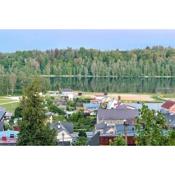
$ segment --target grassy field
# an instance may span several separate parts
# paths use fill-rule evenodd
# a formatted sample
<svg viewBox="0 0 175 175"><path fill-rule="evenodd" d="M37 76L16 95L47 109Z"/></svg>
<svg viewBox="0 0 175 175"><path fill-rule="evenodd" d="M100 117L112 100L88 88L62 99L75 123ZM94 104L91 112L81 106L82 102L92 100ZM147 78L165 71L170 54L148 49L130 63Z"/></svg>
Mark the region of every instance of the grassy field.
<svg viewBox="0 0 175 175"><path fill-rule="evenodd" d="M16 108L19 104L18 100L8 97L2 96L0 96L0 107L2 107L6 109L6 111L14 113L14 112Z"/></svg>

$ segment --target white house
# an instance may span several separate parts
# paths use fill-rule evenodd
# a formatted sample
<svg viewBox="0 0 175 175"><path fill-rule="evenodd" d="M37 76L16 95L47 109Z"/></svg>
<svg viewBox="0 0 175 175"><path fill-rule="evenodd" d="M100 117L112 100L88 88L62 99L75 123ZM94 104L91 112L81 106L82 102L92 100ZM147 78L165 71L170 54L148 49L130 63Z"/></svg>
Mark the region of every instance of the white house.
<svg viewBox="0 0 175 175"><path fill-rule="evenodd" d="M54 123L50 126L53 128L57 131L57 141L59 145L71 145L73 141L73 135L72 137L73 129L73 124L68 122L56 122L58 123Z"/></svg>
<svg viewBox="0 0 175 175"><path fill-rule="evenodd" d="M67 100L72 100L77 97L77 95L73 90L69 89L63 89L61 92L61 97L65 97L69 99Z"/></svg>

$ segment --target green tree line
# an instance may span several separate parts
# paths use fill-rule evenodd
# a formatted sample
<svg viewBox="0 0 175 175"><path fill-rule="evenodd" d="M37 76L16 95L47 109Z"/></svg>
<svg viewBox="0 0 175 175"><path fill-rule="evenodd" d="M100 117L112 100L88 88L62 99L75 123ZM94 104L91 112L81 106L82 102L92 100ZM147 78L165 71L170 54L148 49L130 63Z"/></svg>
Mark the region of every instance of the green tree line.
<svg viewBox="0 0 175 175"><path fill-rule="evenodd" d="M159 46L155 46L151 48L147 47L144 49L137 49L126 51L114 50L108 51L104 51L93 49L84 49L86 48L74 49L70 48L64 49L57 49L42 51L35 50L29 51L17 51L14 53L0 53L0 75L16 75L22 77L30 75L67 75L72 76L76 75L87 76L127 76L131 77L144 76L175 76L175 49L170 47L166 48Z"/></svg>

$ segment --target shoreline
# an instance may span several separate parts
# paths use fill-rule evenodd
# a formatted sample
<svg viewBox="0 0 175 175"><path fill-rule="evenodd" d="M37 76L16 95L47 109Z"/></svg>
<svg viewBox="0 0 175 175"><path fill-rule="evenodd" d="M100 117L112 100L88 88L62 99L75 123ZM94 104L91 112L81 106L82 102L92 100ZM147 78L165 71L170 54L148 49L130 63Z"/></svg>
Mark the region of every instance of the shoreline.
<svg viewBox="0 0 175 175"><path fill-rule="evenodd" d="M111 76L113 75L109 76L102 76L98 75L100 76L86 75L39 75L40 77L49 78L175 78L175 76L145 76L147 75L143 76Z"/></svg>

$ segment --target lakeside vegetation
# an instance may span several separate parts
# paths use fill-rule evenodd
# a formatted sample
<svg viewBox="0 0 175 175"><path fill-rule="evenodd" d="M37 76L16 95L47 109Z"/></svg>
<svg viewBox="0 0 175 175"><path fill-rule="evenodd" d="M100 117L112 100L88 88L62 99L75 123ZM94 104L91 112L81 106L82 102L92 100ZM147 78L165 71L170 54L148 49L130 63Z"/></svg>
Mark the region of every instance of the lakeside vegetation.
<svg viewBox="0 0 175 175"><path fill-rule="evenodd" d="M173 93L173 87L175 87L175 82L171 78L175 77L175 49L170 47L166 48L159 46L155 46L151 48L149 46L144 49L136 49L128 51L113 50L109 51L102 51L94 49L86 49L82 47L79 49L66 48L68 49L55 49L43 51L36 50L26 51L17 51L13 53L0 53L0 95L7 95L22 94L22 88L28 84L30 84L34 76L42 76L42 87L44 91L51 90L57 90L61 88L69 87L75 90L94 92L104 92L106 91L110 92L129 93L133 92L140 93L156 93L160 91L166 93Z"/></svg>
<svg viewBox="0 0 175 175"><path fill-rule="evenodd" d="M143 76L162 77L168 77L175 76L175 49L170 47L166 48L159 46L155 46L151 48L147 47L144 49L136 49L128 51L113 50L109 51L102 51L94 49L86 49L82 47L79 49L74 49L70 48L64 49L57 49L42 51L37 50L27 51L17 51L14 53L0 53L0 75L11 74L13 81L15 76L20 77L31 75L53 75L60 76L64 75L69 76L92 76L90 77L102 76L111 77L109 76L118 77L138 77Z"/></svg>

